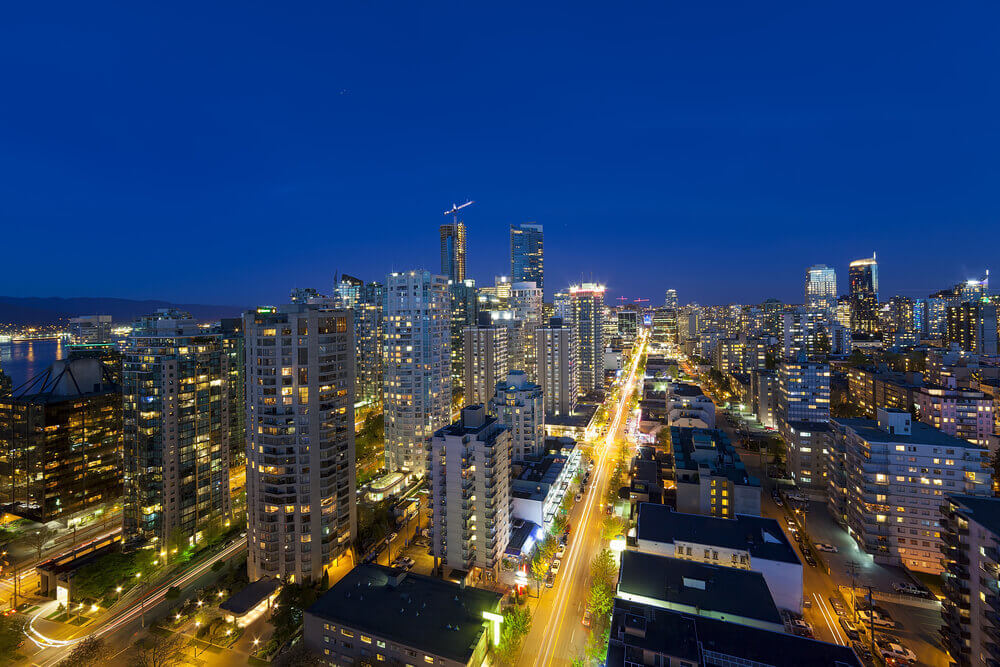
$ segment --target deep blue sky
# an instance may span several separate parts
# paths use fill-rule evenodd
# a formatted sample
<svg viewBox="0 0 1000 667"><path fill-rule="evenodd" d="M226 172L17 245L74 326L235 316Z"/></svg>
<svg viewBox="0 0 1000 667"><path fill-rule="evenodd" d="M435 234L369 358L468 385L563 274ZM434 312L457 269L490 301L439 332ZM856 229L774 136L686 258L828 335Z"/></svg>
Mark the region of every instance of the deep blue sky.
<svg viewBox="0 0 1000 667"><path fill-rule="evenodd" d="M835 265L845 292L847 261L879 251L883 293L926 294L998 263L1000 106L996 2L762 3L516 3L324 2L199 3L7 3L0 12L0 218L3 222L1 295L145 297L243 305L281 300L292 285L327 287L335 270L375 279L392 269L438 268L437 228L452 201L477 200L468 213L470 275L483 284L508 271L507 224L534 220L546 226L547 293L581 276L606 281L612 294L661 298L665 287L677 288L682 301L716 302L800 299L803 272L811 262Z"/></svg>

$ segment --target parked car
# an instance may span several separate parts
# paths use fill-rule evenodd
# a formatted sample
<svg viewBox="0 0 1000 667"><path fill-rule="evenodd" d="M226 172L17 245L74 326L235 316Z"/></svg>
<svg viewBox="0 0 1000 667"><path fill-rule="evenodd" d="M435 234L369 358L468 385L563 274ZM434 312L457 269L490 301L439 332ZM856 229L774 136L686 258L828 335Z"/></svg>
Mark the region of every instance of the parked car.
<svg viewBox="0 0 1000 667"><path fill-rule="evenodd" d="M861 637L858 629L851 621L846 618L840 618L840 624L847 636L853 640L857 640Z"/></svg>
<svg viewBox="0 0 1000 667"><path fill-rule="evenodd" d="M876 612L862 609L857 610L857 618L867 627L873 625L877 628L882 629L890 628L895 628L895 623L891 620L880 615Z"/></svg>
<svg viewBox="0 0 1000 667"><path fill-rule="evenodd" d="M806 621L799 619L793 619L791 622L791 627L794 635L806 637L813 637L813 630L811 625Z"/></svg>
<svg viewBox="0 0 1000 667"><path fill-rule="evenodd" d="M873 664L873 654L867 645L859 641L852 642L852 647L855 653L864 664L868 665Z"/></svg>
<svg viewBox="0 0 1000 667"><path fill-rule="evenodd" d="M566 549L565 545L560 544L562 545L559 545L558 549L555 555L555 558L560 559L562 559L565 553L565 549Z"/></svg>
<svg viewBox="0 0 1000 667"><path fill-rule="evenodd" d="M846 607L844 604L837 596L832 595L828 598L833 609L840 615L846 613Z"/></svg>
<svg viewBox="0 0 1000 667"><path fill-rule="evenodd" d="M839 553L839 548L833 545L824 543L815 543L814 547L820 551L831 553Z"/></svg>
<svg viewBox="0 0 1000 667"><path fill-rule="evenodd" d="M393 532L388 537L388 542L390 542L394 541L397 537L397 533Z"/></svg>
<svg viewBox="0 0 1000 667"><path fill-rule="evenodd" d="M781 496L774 496L773 499L774 502L777 507L782 507L783 503L780 497Z"/></svg>
<svg viewBox="0 0 1000 667"><path fill-rule="evenodd" d="M583 492L576 494L575 498L575 502L579 502L581 501L583 497Z"/></svg>
<svg viewBox="0 0 1000 667"><path fill-rule="evenodd" d="M895 642L884 642L877 642L876 646L880 654L887 662L892 661L896 664L909 664L916 661L916 654L908 648Z"/></svg>
<svg viewBox="0 0 1000 667"><path fill-rule="evenodd" d="M804 551L803 558L806 563L812 567L817 567L817 562L813 556L808 551Z"/></svg>
<svg viewBox="0 0 1000 667"><path fill-rule="evenodd" d="M561 560L557 558L553 561L551 568L552 575L553 574L558 574L559 568L561 564Z"/></svg>
<svg viewBox="0 0 1000 667"><path fill-rule="evenodd" d="M592 613L588 606L585 610L582 619L582 624L586 627L590 627L592 622Z"/></svg>
<svg viewBox="0 0 1000 667"><path fill-rule="evenodd" d="M898 593L919 596L923 596L927 594L926 590L910 582L896 582L892 584L893 590Z"/></svg>

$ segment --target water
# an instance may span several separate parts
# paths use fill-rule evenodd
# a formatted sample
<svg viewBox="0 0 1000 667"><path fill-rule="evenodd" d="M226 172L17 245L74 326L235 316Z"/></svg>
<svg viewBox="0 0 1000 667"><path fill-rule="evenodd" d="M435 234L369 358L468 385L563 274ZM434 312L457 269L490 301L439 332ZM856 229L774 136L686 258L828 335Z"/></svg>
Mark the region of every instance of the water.
<svg viewBox="0 0 1000 667"><path fill-rule="evenodd" d="M26 341L6 343L0 343L0 368L12 379L13 387L16 388L43 371L55 361L64 358L68 353L68 349L62 339L54 340Z"/></svg>

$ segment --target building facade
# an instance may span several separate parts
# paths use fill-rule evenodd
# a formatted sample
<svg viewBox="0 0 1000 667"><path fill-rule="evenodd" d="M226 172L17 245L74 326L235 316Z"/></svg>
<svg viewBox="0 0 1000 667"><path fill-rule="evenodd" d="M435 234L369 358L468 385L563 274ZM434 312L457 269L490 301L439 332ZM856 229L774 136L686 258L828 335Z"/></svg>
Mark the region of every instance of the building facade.
<svg viewBox="0 0 1000 667"><path fill-rule="evenodd" d="M805 303L808 308L821 310L826 313L831 313L835 310L838 296L836 273L834 268L821 264L810 266L806 273L805 292Z"/></svg>
<svg viewBox="0 0 1000 667"><path fill-rule="evenodd" d="M462 283L466 278L466 229L464 223L456 218L454 222L440 225L440 232L441 273L454 283Z"/></svg>
<svg viewBox="0 0 1000 667"><path fill-rule="evenodd" d="M576 352L573 342L574 337L571 327L564 325L562 318L556 317L550 320L549 325L537 330L536 346L537 360L536 364L538 377L537 382L542 388L545 414L553 416L564 416L572 414L576 411L579 383Z"/></svg>
<svg viewBox="0 0 1000 667"><path fill-rule="evenodd" d="M248 574L251 582L267 576L292 584L319 580L333 562L348 554L357 532L354 425L355 375L353 310L318 304L293 304L276 308L260 308L243 315L246 335L248 455L247 475L248 537Z"/></svg>
<svg viewBox="0 0 1000 667"><path fill-rule="evenodd" d="M878 267L874 253L871 258L859 259L850 263L849 270L851 331L857 334L874 335L878 330Z"/></svg>
<svg viewBox="0 0 1000 667"><path fill-rule="evenodd" d="M423 271L390 274L387 279L384 314L383 357L384 369L383 392L383 409L385 428L386 465L390 471L421 475L425 468L425 444L434 432L450 422L451 384L451 350L450 317L451 301L446 278Z"/></svg>
<svg viewBox="0 0 1000 667"><path fill-rule="evenodd" d="M947 342L957 344L963 350L970 353L982 355L998 355L998 332L997 305L980 301L975 303L969 303L947 307Z"/></svg>
<svg viewBox="0 0 1000 667"><path fill-rule="evenodd" d="M798 484L808 487L825 488L825 458L822 451L823 443L822 436L830 419L830 369L827 363L807 361L801 355L797 361L784 361L778 368L777 428L787 447L789 473Z"/></svg>
<svg viewBox="0 0 1000 667"><path fill-rule="evenodd" d="M572 312L572 326L576 333L578 348L580 390L586 393L603 390L604 333L603 328L605 286L593 283L584 283L570 288L570 296Z"/></svg>
<svg viewBox="0 0 1000 667"><path fill-rule="evenodd" d="M484 404L492 400L498 382L507 376L509 347L508 342L508 328L492 324L487 313L478 326L466 327L463 333L464 363L464 390L463 401L465 405Z"/></svg>
<svg viewBox="0 0 1000 667"><path fill-rule="evenodd" d="M531 383L523 371L511 370L505 379L496 384L495 393L489 404L489 413L508 429L511 437L511 448L512 460L521 461L542 456L545 451L545 428L543 395L541 386Z"/></svg>
<svg viewBox="0 0 1000 667"><path fill-rule="evenodd" d="M538 224L530 223L512 224L510 228L511 272L513 282L534 282L537 288L544 290L544 265L543 226Z"/></svg>

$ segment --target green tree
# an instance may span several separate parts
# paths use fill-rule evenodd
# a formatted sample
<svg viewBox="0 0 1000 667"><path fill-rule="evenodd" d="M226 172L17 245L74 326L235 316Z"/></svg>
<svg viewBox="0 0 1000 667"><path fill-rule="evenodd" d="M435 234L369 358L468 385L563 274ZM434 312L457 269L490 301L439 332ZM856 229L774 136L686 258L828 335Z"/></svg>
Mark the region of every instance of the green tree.
<svg viewBox="0 0 1000 667"><path fill-rule="evenodd" d="M56 534L53 530L43 525L38 529L26 532L22 538L25 544L36 551L36 556L39 560L46 544L54 538Z"/></svg>
<svg viewBox="0 0 1000 667"><path fill-rule="evenodd" d="M533 579L536 581L536 592L540 594L541 585L544 580L548 570L548 561L541 558L537 553L531 564L531 571Z"/></svg>
<svg viewBox="0 0 1000 667"><path fill-rule="evenodd" d="M523 638L529 633L531 625L531 616L529 611L523 607L514 606L509 608L504 612L499 646L495 647L497 660L501 665L512 665L516 662Z"/></svg>
<svg viewBox="0 0 1000 667"><path fill-rule="evenodd" d="M607 586L598 583L591 586L588 595L588 606L592 613L592 619L595 618L605 619L611 612L614 600L614 594Z"/></svg>
<svg viewBox="0 0 1000 667"><path fill-rule="evenodd" d="M83 566L76 574L73 580L74 598L78 599L87 598L102 598L119 585L130 586L135 582L135 575L139 572L138 553L126 554L115 552L105 555Z"/></svg>
<svg viewBox="0 0 1000 667"><path fill-rule="evenodd" d="M173 633L163 635L159 634L151 634L134 646L133 660L136 667L170 667L181 663L185 641L183 637Z"/></svg>
<svg viewBox="0 0 1000 667"><path fill-rule="evenodd" d="M0 656L11 658L24 641L24 634L25 622L22 618L15 616L8 616L0 615Z"/></svg>
<svg viewBox="0 0 1000 667"><path fill-rule="evenodd" d="M617 576L617 567L615 563L613 555L610 549L604 548L593 559L591 565L591 580L594 582L600 582L610 587L614 586Z"/></svg>
<svg viewBox="0 0 1000 667"><path fill-rule="evenodd" d="M58 667L88 667L99 664L109 659L112 654L111 647L107 645L104 639L90 636L76 644L69 656L58 663Z"/></svg>

